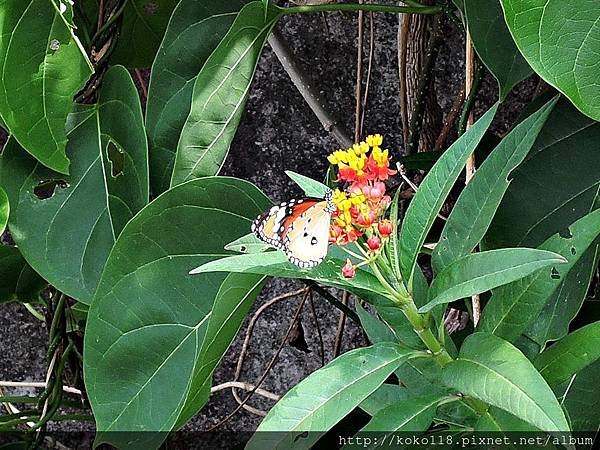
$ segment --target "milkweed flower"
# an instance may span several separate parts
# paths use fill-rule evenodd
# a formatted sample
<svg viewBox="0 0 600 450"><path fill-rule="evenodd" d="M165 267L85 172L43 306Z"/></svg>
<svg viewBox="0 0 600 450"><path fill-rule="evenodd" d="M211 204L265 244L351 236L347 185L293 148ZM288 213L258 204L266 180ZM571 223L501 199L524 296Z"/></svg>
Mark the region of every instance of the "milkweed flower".
<svg viewBox="0 0 600 450"><path fill-rule="evenodd" d="M333 202L336 207L336 211L333 215L330 231L330 242L343 246L355 242L364 235L369 236L364 244L366 252L377 252L392 233L393 225L389 220L384 218L385 213L391 202L385 182L395 171L390 169L390 154L388 149L382 149L383 137L379 134L370 135L363 141L354 144L346 150L336 150L327 157L329 163L337 169L336 180L342 186L333 192ZM350 275L355 268L348 260L342 271L344 276Z"/></svg>

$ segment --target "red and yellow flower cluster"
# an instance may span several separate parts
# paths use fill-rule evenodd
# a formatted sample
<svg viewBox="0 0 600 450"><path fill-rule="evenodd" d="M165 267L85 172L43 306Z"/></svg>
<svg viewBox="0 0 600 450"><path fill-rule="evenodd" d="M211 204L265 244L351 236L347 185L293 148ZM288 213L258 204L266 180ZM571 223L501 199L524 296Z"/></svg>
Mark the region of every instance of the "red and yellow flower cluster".
<svg viewBox="0 0 600 450"><path fill-rule="evenodd" d="M385 180L397 172L389 168L390 159L388 150L382 150L383 137L377 134L368 136L365 141L355 144L350 149L334 151L327 159L332 165L337 166L337 182L345 184L345 190L335 189L333 196L333 201L338 209L333 217L330 232L330 242L340 245L345 245L355 241L362 236L366 236L366 245L370 251L375 251L380 248L382 241L388 238L393 230L393 224L388 220L382 218L391 201L390 197L386 193Z"/></svg>

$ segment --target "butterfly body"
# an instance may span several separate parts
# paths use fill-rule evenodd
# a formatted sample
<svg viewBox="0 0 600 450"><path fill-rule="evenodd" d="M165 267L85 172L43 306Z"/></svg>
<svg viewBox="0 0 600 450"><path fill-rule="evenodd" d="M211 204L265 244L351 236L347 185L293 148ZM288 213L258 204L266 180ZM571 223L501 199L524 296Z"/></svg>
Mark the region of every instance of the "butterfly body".
<svg viewBox="0 0 600 450"><path fill-rule="evenodd" d="M327 192L325 199L308 198L297 200L293 200L274 206L257 218L252 225L252 230L258 238L270 245L285 252L290 262L302 268L312 268L321 263L327 255L331 215L335 212L336 208L331 199L331 193Z"/></svg>

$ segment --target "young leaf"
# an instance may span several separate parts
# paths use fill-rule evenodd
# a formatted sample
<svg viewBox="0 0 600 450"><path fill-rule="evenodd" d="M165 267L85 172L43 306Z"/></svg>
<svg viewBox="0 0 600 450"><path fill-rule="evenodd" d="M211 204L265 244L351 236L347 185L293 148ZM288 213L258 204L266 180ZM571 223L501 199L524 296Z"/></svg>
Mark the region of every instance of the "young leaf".
<svg viewBox="0 0 600 450"><path fill-rule="evenodd" d="M10 209L9 210L9 205L8 196L1 186L0 189L0 236L4 233L8 221Z"/></svg>
<svg viewBox="0 0 600 450"><path fill-rule="evenodd" d="M67 138L65 131L65 123L73 105L72 98L82 87L92 72L92 67L79 41L75 35L72 21L74 8L70 2L60 2L64 10L53 0L10 1L2 0L0 4L2 15L0 32L0 114L11 135L32 155L44 165L63 174L69 174L69 160L65 153Z"/></svg>
<svg viewBox="0 0 600 450"><path fill-rule="evenodd" d="M152 192L157 195L168 189L173 168L177 144L182 128L189 113L194 83L205 62L230 28L237 14L245 2L241 0L204 0L200 2L193 0L182 0L176 5L153 64L150 78L146 111L146 123L149 145L151 185Z"/></svg>
<svg viewBox="0 0 600 450"><path fill-rule="evenodd" d="M600 85L596 82L600 77L600 67L597 63L597 56L600 52L600 42L597 38L600 28L600 3L594 0L501 0L507 25L520 51L531 66L544 80L566 95L581 112L596 120L600 120ZM573 17L574 20L565 21L564 17Z"/></svg>
<svg viewBox="0 0 600 450"><path fill-rule="evenodd" d="M438 273L455 260L470 253L481 240L488 229L496 211L510 183L508 178L513 169L521 163L529 151L558 99L553 99L521 123L510 132L480 166L472 179L460 195L445 225L438 243L432 255L432 263L434 268Z"/></svg>
<svg viewBox="0 0 600 450"><path fill-rule="evenodd" d="M533 72L530 66L520 53L515 44L506 25L501 5L498 0L464 0L464 7L469 31L475 50L482 61L498 81L500 101L504 101L509 92L517 83L530 76Z"/></svg>
<svg viewBox="0 0 600 450"><path fill-rule="evenodd" d="M600 358L600 322L595 322L577 330L558 341L543 352L535 359L534 365L546 380L550 386L556 386L569 379L580 371Z"/></svg>
<svg viewBox="0 0 600 450"><path fill-rule="evenodd" d="M458 259L449 265L433 280L428 293L428 303L419 309L421 313L429 311L436 305L447 303L476 294L485 292L499 286L507 284L536 272L542 268L567 262L566 259L557 254L550 251L522 248L513 248L509 249L502 249L470 254ZM550 271L544 271L544 275L550 278Z"/></svg>
<svg viewBox="0 0 600 450"><path fill-rule="evenodd" d="M458 359L445 366L442 372L443 381L449 386L462 392L508 412L544 431L570 431L569 425L562 410L551 389L529 360L516 348L501 338L485 333L474 333L465 340Z"/></svg>
<svg viewBox="0 0 600 450"><path fill-rule="evenodd" d="M139 96L129 73L122 66L113 66L105 74L97 105L81 105L69 117L69 141L67 152L72 162L70 175L66 176L50 171L24 153L18 144L11 139L0 159L0 177L10 199L12 209L9 226L21 252L31 266L55 287L70 296L86 304L91 302L107 258L116 238L124 226L148 201L148 182L147 149Z"/></svg>
<svg viewBox="0 0 600 450"><path fill-rule="evenodd" d="M195 81L190 112L182 130L177 149L171 183L171 187L193 178L217 174L225 158L241 117L259 57L272 28L278 20L280 13L279 8L271 6L265 16L264 5L258 0L246 5L240 12L228 33L207 60Z"/></svg>
<svg viewBox="0 0 600 450"><path fill-rule="evenodd" d="M0 245L0 303L12 301L31 302L38 301L38 295L48 284L30 267L22 256L17 248Z"/></svg>
<svg viewBox="0 0 600 450"><path fill-rule="evenodd" d="M382 433L377 442L372 442L372 444L365 448L381 448L381 442L385 442L390 436L390 434L398 432L424 432L428 429L432 422L436 411L437 406L444 397L439 395L432 395L421 397L413 397L405 399L384 408L377 412L366 426L361 429L357 435L358 438L363 434L367 435L373 432Z"/></svg>
<svg viewBox="0 0 600 450"><path fill-rule="evenodd" d="M231 256L208 262L194 269L188 268L189 273L193 275L214 272L226 272L249 273L286 278L292 278L309 279L320 283L361 293L368 299L376 295L385 295L386 292L374 275L364 270L357 270L354 278L348 280L342 276L341 269L346 262L335 258L329 257L317 267L310 269L303 269L289 262L284 253L280 251L274 251L257 254L247 254Z"/></svg>
<svg viewBox="0 0 600 450"><path fill-rule="evenodd" d="M389 243L387 248L391 267L395 275L399 280L401 278L400 259L400 254L399 235L398 228L399 206L401 187L398 187L391 204L390 211L390 220L393 225L393 229L390 238Z"/></svg>
<svg viewBox="0 0 600 450"><path fill-rule="evenodd" d="M123 13L123 19L117 44L111 58L112 64L122 64L130 68L141 67L150 67L160 45L172 12L177 4L177 0L154 0L150 3L146 0L128 0ZM190 53L190 48L185 50Z"/></svg>
<svg viewBox="0 0 600 450"><path fill-rule="evenodd" d="M419 252L431 227L449 192L462 170L469 156L480 141L495 115L498 105L495 105L482 117L444 153L424 179L409 206L402 224L400 235L400 263L402 275L406 283L410 286Z"/></svg>
<svg viewBox="0 0 600 450"><path fill-rule="evenodd" d="M551 274L541 271L499 288L495 290L492 297L485 307L479 325L479 330L495 334L511 341L517 338L530 322L534 320L565 277L589 247L593 244L600 232L600 210L596 210L580 219L569 227L565 232L554 235L544 242L539 248L562 255L569 262L554 267Z"/></svg>
<svg viewBox="0 0 600 450"><path fill-rule="evenodd" d="M372 346L353 350L342 355L306 378L288 392L268 413L245 448L249 450L259 449L263 450L276 448L301 449L310 448L322 434L330 429L380 386L402 361L411 356L410 350L393 343L380 343Z"/></svg>
<svg viewBox="0 0 600 450"><path fill-rule="evenodd" d="M292 179L304 192L306 196L310 197L319 198L324 198L326 194L330 189L324 184L310 178L294 172L292 171L285 171L286 175Z"/></svg>
<svg viewBox="0 0 600 450"><path fill-rule="evenodd" d="M262 284L263 276L214 274L188 276L189 267L226 255L224 245L247 232L253 218L271 202L250 183L231 178L210 177L188 182L169 190L148 205L127 224L113 248L89 312L86 328L84 373L88 393L99 431L105 433L100 439L112 442L118 447L154 448L166 437L166 433L138 433L134 436L124 433L110 433L118 430L170 431L191 417L207 400L212 371L229 344ZM149 402L161 405L147 415Z"/></svg>

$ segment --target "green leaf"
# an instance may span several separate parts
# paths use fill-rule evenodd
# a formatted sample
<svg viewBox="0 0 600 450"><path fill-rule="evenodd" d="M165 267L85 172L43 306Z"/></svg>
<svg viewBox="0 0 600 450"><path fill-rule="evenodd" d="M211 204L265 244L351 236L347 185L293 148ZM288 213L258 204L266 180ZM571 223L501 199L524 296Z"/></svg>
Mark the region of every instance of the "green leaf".
<svg viewBox="0 0 600 450"><path fill-rule="evenodd" d="M475 50L482 61L498 81L500 102L504 100L513 87L522 80L530 76L533 72L530 66L519 52L506 25L501 5L499 0L464 0L464 7L469 31Z"/></svg>
<svg viewBox="0 0 600 450"><path fill-rule="evenodd" d="M38 300L38 295L48 284L30 267L22 256L17 248L0 245L0 303L11 301L33 302Z"/></svg>
<svg viewBox="0 0 600 450"><path fill-rule="evenodd" d="M512 180L482 244L486 248L514 247L518 246L537 247L555 233L560 232L564 235L570 225L600 205L598 197L600 186L600 160L597 156L600 151L600 124L579 113L564 97L553 110L527 158L512 174ZM569 324L579 310L584 299L590 274L594 269L594 249L590 248L569 272L537 317L526 330L527 335L543 347L548 340L558 340L567 333Z"/></svg>
<svg viewBox="0 0 600 450"><path fill-rule="evenodd" d="M129 68L142 67L150 67L165 33L171 14L177 4L177 0L128 0L127 4L123 13L123 19L116 47L111 57L111 63L124 65Z"/></svg>
<svg viewBox="0 0 600 450"><path fill-rule="evenodd" d="M397 342L398 340L392 329L385 323L365 310L360 304L360 302L355 302L355 308L360 320L362 326L369 339L370 342L374 344L382 342Z"/></svg>
<svg viewBox="0 0 600 450"><path fill-rule="evenodd" d="M393 225L393 229L389 241L387 248L388 256L389 254L390 265L397 279L401 279L400 258L400 249L398 228L399 208L399 204L401 191L401 187L398 187L391 204L390 209L390 214L389 219Z"/></svg>
<svg viewBox="0 0 600 450"><path fill-rule="evenodd" d="M432 422L436 411L437 406L444 397L437 395L432 395L421 397L413 397L405 399L384 408L377 412L366 426L361 429L357 435L358 438L363 434L367 435L373 432L382 433L378 440L365 448L379 448L389 438L394 438L390 434L398 432L424 432L428 429Z"/></svg>
<svg viewBox="0 0 600 450"><path fill-rule="evenodd" d="M65 174L69 173L69 160L65 154L67 139L65 128L67 117L72 108L72 98L82 87L92 72L91 66L80 43L74 33L72 5L68 2L59 2L65 10L61 15L58 3L53 0L34 0L19 2L2 0L0 4L1 17L0 26L0 116L12 135L26 150L47 167Z"/></svg>
<svg viewBox="0 0 600 450"><path fill-rule="evenodd" d="M492 406L488 410L486 414L479 416L474 428L476 432L500 432L504 431L525 433L530 432L539 432L539 429L511 414L501 409ZM510 446L510 448L519 448L516 446Z"/></svg>
<svg viewBox="0 0 600 450"><path fill-rule="evenodd" d="M182 130L177 149L171 183L171 187L190 179L218 173L227 154L241 117L259 57L272 28L278 20L280 13L279 8L272 6L266 16L263 3L257 0L246 5L240 12L228 33L207 60L195 81L190 112Z"/></svg>
<svg viewBox="0 0 600 450"><path fill-rule="evenodd" d="M498 337L485 333L474 333L465 339L458 359L447 364L443 369L442 378L447 385L475 398L502 409L535 426L544 431L570 431L569 426L560 405L546 382L527 358L515 347Z"/></svg>
<svg viewBox="0 0 600 450"><path fill-rule="evenodd" d="M570 322L576 317L580 310L584 301L593 276L596 271L599 252L599 246L592 244L566 275L559 286L554 292L546 303L536 319L530 322L524 333L527 337L533 341L542 349L551 341L557 341L568 334Z"/></svg>
<svg viewBox="0 0 600 450"><path fill-rule="evenodd" d="M470 254L458 259L446 267L433 281L429 289L428 296L429 302L418 310L423 313L431 310L435 305L447 303L476 294L485 292L492 289L512 282L537 272L542 268L567 262L567 260L559 255L550 251L522 248L509 248ZM542 272L549 279L550 270Z"/></svg>
<svg viewBox="0 0 600 450"><path fill-rule="evenodd" d="M546 380L550 386L556 386L569 379L580 371L600 358L600 322L595 322L577 330L558 341L543 352L535 359L534 364L537 369Z"/></svg>
<svg viewBox="0 0 600 450"><path fill-rule="evenodd" d="M71 175L65 176L49 170L25 154L14 140L10 140L0 160L0 179L9 196L12 209L9 225L13 237L24 257L32 267L54 286L68 295L86 304L90 303L96 289L103 267L116 238L126 224L148 201L147 150L140 103L134 83L126 69L114 65L106 72L97 106L82 105L69 116L69 141L67 152L72 162Z"/></svg>
<svg viewBox="0 0 600 450"><path fill-rule="evenodd" d="M289 262L284 253L278 250L255 254L247 254L231 256L208 262L196 268L191 267L187 270L192 274L199 274L215 272L225 272L250 273L285 278L293 278L308 279L332 286L357 292L361 295L365 295L367 300L374 295L385 295L386 292L374 275L364 270L357 270L354 278L350 279L343 277L341 270L345 262L336 258L328 257L317 267L310 269L303 269Z"/></svg>
<svg viewBox="0 0 600 450"><path fill-rule="evenodd" d="M600 85L596 82L600 76L600 67L596 61L600 52L600 42L597 38L600 32L600 4L595 0L501 0L507 25L520 51L531 66L544 80L566 95L581 112L596 120L600 120ZM567 16L573 20L564 20Z"/></svg>
<svg viewBox="0 0 600 450"><path fill-rule="evenodd" d="M558 99L553 99L521 123L510 132L480 166L471 180L461 193L443 229L439 242L436 246L432 256L432 262L434 269L438 273L449 264L457 259L470 253L482 239L489 227L495 213L510 183L508 178L513 169L523 161L555 105Z"/></svg>
<svg viewBox="0 0 600 450"><path fill-rule="evenodd" d="M224 246L224 249L240 253L261 253L273 247L258 238L254 233L250 233L243 236Z"/></svg>
<svg viewBox="0 0 600 450"><path fill-rule="evenodd" d="M0 236L4 233L8 221L10 209L9 208L9 204L8 197L6 193L0 185Z"/></svg>
<svg viewBox="0 0 600 450"><path fill-rule="evenodd" d="M304 192L306 196L310 197L319 198L324 198L326 194L330 189L324 184L310 178L294 172L292 171L285 171L286 175L292 179Z"/></svg>
<svg viewBox="0 0 600 450"><path fill-rule="evenodd" d="M410 203L403 221L400 234L400 265L403 278L408 285L412 286L412 279L418 255L428 233L447 196L463 168L469 156L473 151L489 126L499 105L495 105L449 148L440 158L422 182L418 190Z"/></svg>
<svg viewBox="0 0 600 450"><path fill-rule="evenodd" d="M146 113L146 123L150 152L150 169L152 191L156 196L169 188L177 145L183 126L189 113L192 100L192 91L197 77L207 59L228 31L244 1L240 0L204 0L200 2L193 0L182 0L175 8L152 66L148 94Z"/></svg>
<svg viewBox="0 0 600 450"><path fill-rule="evenodd" d="M208 396L212 371L229 345L260 288L264 277L233 274L188 275L190 267L229 254L222 248L229 242L247 232L254 217L268 206L269 200L254 186L241 180L222 177L209 177L188 182L171 189L153 201L128 223L113 248L89 312L86 329L84 370L86 386L99 431L104 433L102 439L125 448L154 448L166 437L166 433L111 434L120 430L169 431L180 426L203 406ZM148 415L149 404L161 404Z"/></svg>
<svg viewBox="0 0 600 450"><path fill-rule="evenodd" d="M407 389L398 385L392 384L383 384L359 404L359 407L369 415L374 416L379 411L400 401L410 398L410 395Z"/></svg>
<svg viewBox="0 0 600 450"><path fill-rule="evenodd" d="M597 433L598 425L600 422L600 391L597 386L598 380L600 377L600 359L596 362L580 371L573 379L566 382L563 391L563 397L562 404L568 413L571 423L573 431L578 432L588 432Z"/></svg>
<svg viewBox="0 0 600 450"><path fill-rule="evenodd" d="M512 341L516 339L530 322L534 320L567 275L581 257L594 242L600 232L600 210L596 210L580 219L569 227L564 237L559 234L553 235L538 248L562 255L568 262L559 266L554 267L550 275L545 271L538 272L495 290L491 299L484 308L479 326L479 330L491 333Z"/></svg>
<svg viewBox="0 0 600 450"><path fill-rule="evenodd" d="M247 445L247 450L281 448L310 448L318 439L322 433L330 429L380 386L402 361L412 355L409 350L396 344L380 343L372 346L353 350L342 355L306 378L288 392L268 413Z"/></svg>

